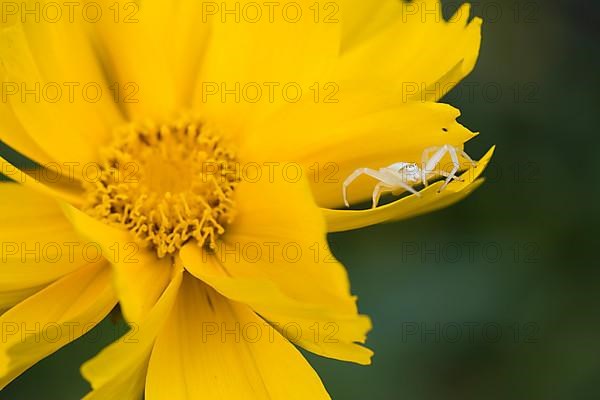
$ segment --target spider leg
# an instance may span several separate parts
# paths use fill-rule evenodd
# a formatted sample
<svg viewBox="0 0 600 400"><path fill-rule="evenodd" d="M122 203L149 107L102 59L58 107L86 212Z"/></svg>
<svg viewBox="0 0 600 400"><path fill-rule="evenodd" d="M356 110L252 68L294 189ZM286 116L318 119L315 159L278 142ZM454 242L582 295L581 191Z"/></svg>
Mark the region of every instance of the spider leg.
<svg viewBox="0 0 600 400"><path fill-rule="evenodd" d="M404 188L413 194L417 195L417 197L420 197L422 195L411 186L403 182L396 182L395 184Z"/></svg>
<svg viewBox="0 0 600 400"><path fill-rule="evenodd" d="M436 151L431 158L427 159L422 172L422 177L426 180L427 176L436 175L435 168L440 162L446 154L452 147L448 145L443 145L445 146L438 147ZM425 150L430 150L434 148L430 148Z"/></svg>
<svg viewBox="0 0 600 400"><path fill-rule="evenodd" d="M351 207L347 199L347 190L349 185L361 175L367 175L372 177L380 181L385 182L385 176L378 171L370 168L360 168L356 170L351 174L347 177L343 184L343 197L346 207Z"/></svg>
<svg viewBox="0 0 600 400"><path fill-rule="evenodd" d="M449 174L445 182L439 190L438 193L445 189L449 183L454 177L460 166L458 159L457 153L455 148L451 146L447 145L446 146L451 158L453 164L453 168L451 172Z"/></svg>
<svg viewBox="0 0 600 400"><path fill-rule="evenodd" d="M473 165L475 167L479 164L471 158L464 150L460 149L459 151L460 155Z"/></svg>
<svg viewBox="0 0 600 400"><path fill-rule="evenodd" d="M373 196L372 209L376 208L379 202L379 200L381 196L384 191L389 191L393 190L394 187L383 182L379 182L375 187L374 189Z"/></svg>
<svg viewBox="0 0 600 400"><path fill-rule="evenodd" d="M399 179L393 182L393 186L402 188L406 191L408 191L418 196L420 198L421 194L411 186L402 180L402 176L397 173L396 174L399 178ZM398 192L394 190L394 192L398 193ZM392 185L391 183L390 186Z"/></svg>
<svg viewBox="0 0 600 400"><path fill-rule="evenodd" d="M455 176L454 176L450 179L455 180L460 182L464 182L464 181L461 177ZM444 171L440 171L440 175L441 175L446 178L450 176L450 174Z"/></svg>
<svg viewBox="0 0 600 400"><path fill-rule="evenodd" d="M422 165L421 176L423 185L426 187L428 186L427 177L426 166L429 160L429 156L432 151L436 151L440 149L440 147L438 146L433 146L425 149L422 154Z"/></svg>

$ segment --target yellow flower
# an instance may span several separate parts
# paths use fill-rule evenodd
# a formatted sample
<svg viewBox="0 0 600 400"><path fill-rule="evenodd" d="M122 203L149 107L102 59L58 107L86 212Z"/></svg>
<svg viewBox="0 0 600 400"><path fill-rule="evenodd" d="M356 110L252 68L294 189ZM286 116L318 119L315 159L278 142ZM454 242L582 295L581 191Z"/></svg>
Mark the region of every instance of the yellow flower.
<svg viewBox="0 0 600 400"><path fill-rule="evenodd" d="M387 205L368 210L342 210L342 180L358 167L380 168L398 161L420 162L423 149L448 144L460 149L474 134L456 122L458 110L435 102L474 67L479 49L481 20L469 20L469 6L460 7L451 21L443 21L438 0L420 0L404 4L394 0L315 3L301 0L262 4L248 1L202 2L190 0L163 2L142 0L137 3L92 2L54 21L46 12L50 2L26 2L21 6L43 11L37 20L15 6L5 13L0 33L0 72L3 100L0 104L1 141L37 163L35 169L19 170L2 158L2 172L22 184L1 184L2 260L0 276L0 322L0 388L5 386L33 364L89 331L118 304L132 330L81 367L93 388L88 399L165 399L330 398L320 380L294 345L327 357L369 365L372 353L362 345L371 326L368 318L358 314L345 271L329 250L325 234L418 215L456 202L476 188L491 152L440 193L441 182ZM356 203L372 198L373 182L365 179L352 187L351 200Z"/></svg>

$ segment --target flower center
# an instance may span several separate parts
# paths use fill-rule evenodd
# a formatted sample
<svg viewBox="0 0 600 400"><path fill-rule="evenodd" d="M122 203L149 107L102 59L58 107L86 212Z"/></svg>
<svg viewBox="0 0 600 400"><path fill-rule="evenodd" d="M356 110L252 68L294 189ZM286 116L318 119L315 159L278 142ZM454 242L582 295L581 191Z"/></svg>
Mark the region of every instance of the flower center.
<svg viewBox="0 0 600 400"><path fill-rule="evenodd" d="M211 129L200 122L186 118L169 124L131 124L117 130L113 144L103 150L97 178L85 183L87 191L86 211L91 215L107 223L128 229L142 246L154 248L159 258L173 254L190 240L195 239L199 245L214 249L218 238L225 232L226 226L232 222L234 215L234 206L232 195L239 180L235 167L235 154L223 146L221 138Z"/></svg>

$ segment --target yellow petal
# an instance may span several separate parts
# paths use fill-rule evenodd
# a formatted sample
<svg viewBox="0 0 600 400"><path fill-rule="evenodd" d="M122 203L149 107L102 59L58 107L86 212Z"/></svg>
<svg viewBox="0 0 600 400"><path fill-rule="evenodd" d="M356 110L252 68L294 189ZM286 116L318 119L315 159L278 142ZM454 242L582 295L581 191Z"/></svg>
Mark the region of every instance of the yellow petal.
<svg viewBox="0 0 600 400"><path fill-rule="evenodd" d="M40 164L47 164L54 161L28 134L25 130L9 104L3 101L0 104L0 140L22 154L26 154L30 159L35 161Z"/></svg>
<svg viewBox="0 0 600 400"><path fill-rule="evenodd" d="M358 211L323 209L329 232L335 232L356 229L384 222L398 221L423 214L446 207L463 199L483 183L483 179L477 179L485 169L495 151L493 146L479 162L477 167L471 168L462 174L463 182L453 181L441 192L437 193L444 182L437 182L420 191L421 197L411 195L389 204L372 209Z"/></svg>
<svg viewBox="0 0 600 400"><path fill-rule="evenodd" d="M403 103L386 95L369 90L342 92L340 102L336 104L317 104L309 102L284 109L263 123L253 126L248 142L244 146L244 151L251 152L254 160L283 160L301 163L304 168L304 174L310 182L318 205L327 208L343 207L342 182L356 169L364 167L377 169L400 161L422 163L422 151L429 147L447 144L462 148L464 143L476 135L457 122L460 112L449 105L429 102L415 102ZM350 203L355 204L372 198L373 184L371 179L361 178L354 182L348 191ZM282 132L286 132L285 140L278 139ZM280 176L283 172L283 163L277 172Z"/></svg>
<svg viewBox="0 0 600 400"><path fill-rule="evenodd" d="M357 0L340 0L339 13L343 19L342 42L341 50L344 52L356 46L362 42L372 37L383 29L388 27L395 21L402 17L402 8L399 4L399 0L381 0L368 2Z"/></svg>
<svg viewBox="0 0 600 400"><path fill-rule="evenodd" d="M0 183L0 223L2 227L0 234L0 309L8 308L34 293L49 283L89 263L94 257L88 256L84 250L90 245L78 235L64 216L59 206L54 199L39 194L20 185L9 183Z"/></svg>
<svg viewBox="0 0 600 400"><path fill-rule="evenodd" d="M239 23L233 14L225 15L226 10L245 9L250 8L254 10L254 2L246 0L240 2L228 0L218 5L218 9L203 13L204 17L211 26L211 37L201 75L203 81L250 82L272 81L277 82L300 82L323 75L323 68L329 67L337 55L339 44L339 24L315 23L312 17L306 14L314 4L307 0L281 2L278 6L280 12L272 13L277 15L264 15L255 22L249 22L247 18L242 17ZM291 13L302 8L302 17L296 22L291 21L286 12L280 13L285 8ZM247 13L238 13L238 20Z"/></svg>
<svg viewBox="0 0 600 400"><path fill-rule="evenodd" d="M357 344L366 342L366 333L371 329L370 321L366 316L356 315L355 311L342 311L334 304L320 304L296 299L272 281L265 279L227 276L230 272L213 258L203 259L196 248L189 246L185 250L186 267L192 274L213 287L221 294L229 298L249 305L287 339L308 350L322 356L369 365L372 351ZM308 291L308 286L303 286L304 290ZM339 299L331 299L340 303Z"/></svg>
<svg viewBox="0 0 600 400"><path fill-rule="evenodd" d="M114 306L116 302L110 283L110 271L104 261L86 266L66 276L9 310L0 317L3 335L0 345L0 388L2 388L35 363L86 333L102 320Z"/></svg>
<svg viewBox="0 0 600 400"><path fill-rule="evenodd" d="M94 26L104 59L110 74L122 85L123 105L130 119L144 119L163 120L190 105L194 79L206 45L208 32L206 24L202 23L202 3L190 0L178 0L166 2L146 1L115 4L112 0L103 0L99 2L104 10L114 10L115 6L119 9L119 19L115 24L114 18L104 19Z"/></svg>
<svg viewBox="0 0 600 400"><path fill-rule="evenodd" d="M125 319L129 321L142 321L161 295L168 284L172 273L172 265L169 257L158 259L154 251L140 246L128 231L108 225L92 217L73 207L63 203L63 208L69 220L80 234L98 244L102 250L102 254L111 262L113 271L115 287Z"/></svg>
<svg viewBox="0 0 600 400"><path fill-rule="evenodd" d="M229 0L214 3L214 8L207 7L204 17L211 26L211 37L196 89L195 107L213 120L225 125L225 130L238 130L250 120L257 119L291 99L309 96L311 86L317 81L321 82L331 69L338 54L340 35L340 23L315 23L310 7L315 7L312 0L287 0L275 3L272 13L268 11L269 6L250 1ZM250 15L257 8L262 10L262 16L253 22L249 21L244 10ZM237 10L239 15L236 22L236 14L222 14L227 10ZM298 21L293 17L298 9L301 13Z"/></svg>
<svg viewBox="0 0 600 400"><path fill-rule="evenodd" d="M156 342L150 361L146 386L146 399L151 400L171 399L176 400L205 398L214 400L227 399L299 399L330 399L318 376L298 351L267 323L256 315L246 306L227 300L202 283L188 275L184 280L181 291L171 315Z"/></svg>
<svg viewBox="0 0 600 400"><path fill-rule="evenodd" d="M38 292L47 285L38 285L40 286L29 287L24 289L8 290L4 290L0 291L0 315L8 309L23 300Z"/></svg>
<svg viewBox="0 0 600 400"><path fill-rule="evenodd" d="M20 169L2 157L0 155L0 172L5 176L17 183L40 194L63 200L73 205L81 205L83 198L82 199L83 190L77 185L73 185L74 180L56 175L51 171L46 174L47 169L38 169L30 170Z"/></svg>
<svg viewBox="0 0 600 400"><path fill-rule="evenodd" d="M169 32L169 37L176 38L169 43L169 47L173 52L172 56L175 73L178 101L187 108L192 106L195 85L209 40L209 24L202 22L203 9L207 3L191 0L180 0L176 2L157 3L158 12L164 12L165 5L173 3L177 6L173 11L173 23L167 24L166 28Z"/></svg>
<svg viewBox="0 0 600 400"><path fill-rule="evenodd" d="M82 366L81 370L83 375L90 383L93 389L84 399L89 400L136 400L141 398L144 388L148 364L154 342L160 330L163 326L174 304L182 279L182 269L177 269L169 285L150 312L146 320L134 323L130 322L131 330L122 338L112 344Z"/></svg>
<svg viewBox="0 0 600 400"><path fill-rule="evenodd" d="M449 21L445 20L442 14L443 7L440 0L417 0L409 2L399 1L381 1L381 8L371 7L368 13L360 19L355 10L358 0L345 0L341 7L343 20L349 19L349 33L345 32L344 50L335 74L337 81L352 80L362 81L381 88L394 87L400 95L413 99L435 101L443 96L473 69L478 56L481 37L481 19L476 18L469 22L470 6L465 4L459 8Z"/></svg>
<svg viewBox="0 0 600 400"><path fill-rule="evenodd" d="M207 256L193 243L181 249L181 257L187 270L213 287L224 296L249 305L258 313L271 322L291 340L311 351L324 356L366 364L370 362L371 351L359 345L365 341L366 334L371 326L368 318L357 314L355 297L351 296L346 272L343 267L333 256L328 247L324 222L305 181L295 183L275 181L269 183L266 178L264 182L253 183L243 182L236 191L238 214L235 221L227 230L222 246L211 256ZM304 334L297 337L285 333L290 328L290 323L297 323Z"/></svg>
<svg viewBox="0 0 600 400"><path fill-rule="evenodd" d="M89 38L84 29L85 23L72 22L65 16L55 23L36 22L34 18L27 18L27 22L21 23L20 17L10 15L5 18L8 22L2 25L0 39L0 79L3 84L3 93L20 123L34 142L56 161L85 163L96 161L98 148L107 141L113 127L122 121L121 116ZM31 2L21 4L30 9L44 7L51 1ZM16 132L5 133L3 128L3 138L10 146ZM13 147L23 148L17 139ZM36 154L29 155L35 159L38 152L34 150Z"/></svg>

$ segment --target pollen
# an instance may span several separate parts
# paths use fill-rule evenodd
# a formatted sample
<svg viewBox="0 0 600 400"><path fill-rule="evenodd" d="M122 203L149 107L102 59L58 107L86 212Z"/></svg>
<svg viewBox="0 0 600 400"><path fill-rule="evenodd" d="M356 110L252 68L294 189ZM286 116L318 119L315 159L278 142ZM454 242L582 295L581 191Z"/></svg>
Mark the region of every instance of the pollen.
<svg viewBox="0 0 600 400"><path fill-rule="evenodd" d="M235 207L232 197L239 180L235 153L224 145L222 138L211 128L194 119L183 118L172 123L160 124L149 123L128 125L116 130L113 144L102 150L96 178L86 181L87 196L85 209L88 213L108 224L127 229L142 246L154 249L159 258L174 254L188 241L196 241L199 246L209 249L215 249L219 238L234 219Z"/></svg>

